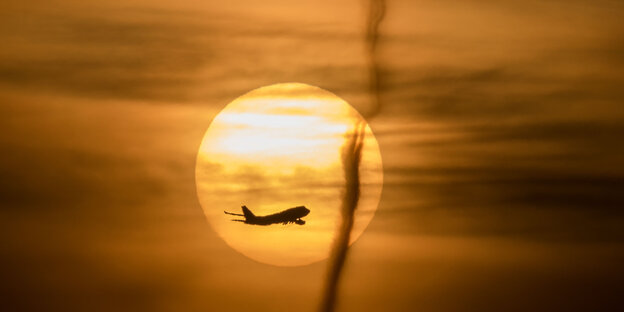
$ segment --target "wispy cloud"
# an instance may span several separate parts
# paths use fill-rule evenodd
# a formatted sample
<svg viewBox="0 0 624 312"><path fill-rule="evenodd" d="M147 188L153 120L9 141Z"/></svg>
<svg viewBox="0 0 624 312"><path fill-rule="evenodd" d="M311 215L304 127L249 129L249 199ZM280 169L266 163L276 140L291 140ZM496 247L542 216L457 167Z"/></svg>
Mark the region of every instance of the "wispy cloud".
<svg viewBox="0 0 624 312"><path fill-rule="evenodd" d="M363 8L344 2L263 2L262 7L249 1L212 4L203 2L112 4L30 2L2 4L0 27L0 141L2 260L9 273L3 287L13 306L23 305L34 310L83 310L98 305L104 310L243 310L252 306L258 310L316 309L324 265L286 269L263 266L239 255L212 233L197 202L194 177L196 151L211 118L232 99L262 85L294 81L320 86L341 96L362 112L367 108L368 72L362 17ZM391 2L380 38L379 52L382 112L371 124L380 144L386 181L379 211L352 250L352 260L344 286L344 309L400 310L406 307L427 310L614 310L621 306L623 221L623 151L621 147L623 84L622 3L615 1L576 1ZM284 294L278 302L268 301L277 293Z"/></svg>

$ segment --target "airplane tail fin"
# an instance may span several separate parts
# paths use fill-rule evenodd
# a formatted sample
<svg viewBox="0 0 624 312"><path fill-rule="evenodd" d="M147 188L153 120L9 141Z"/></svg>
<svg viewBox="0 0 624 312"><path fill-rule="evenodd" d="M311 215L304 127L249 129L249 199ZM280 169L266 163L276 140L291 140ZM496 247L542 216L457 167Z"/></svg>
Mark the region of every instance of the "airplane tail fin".
<svg viewBox="0 0 624 312"><path fill-rule="evenodd" d="M242 206L243 214L246 220L254 219L256 216L250 211L248 207L244 205Z"/></svg>

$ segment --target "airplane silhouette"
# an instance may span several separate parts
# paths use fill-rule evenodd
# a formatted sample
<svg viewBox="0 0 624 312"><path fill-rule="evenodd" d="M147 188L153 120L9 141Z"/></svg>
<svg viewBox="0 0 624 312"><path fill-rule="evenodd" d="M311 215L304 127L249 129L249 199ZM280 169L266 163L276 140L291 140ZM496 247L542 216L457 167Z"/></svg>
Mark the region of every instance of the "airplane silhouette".
<svg viewBox="0 0 624 312"><path fill-rule="evenodd" d="M291 223L295 223L299 225L304 225L305 221L301 219L303 217L309 214L310 210L303 206L299 206L282 211L274 214L263 216L257 216L252 213L247 206L243 205L242 207L243 214L238 214L224 211L225 214L245 217L245 220L237 219L232 219L232 221L242 222L247 224L258 225L268 225L280 223L285 224Z"/></svg>

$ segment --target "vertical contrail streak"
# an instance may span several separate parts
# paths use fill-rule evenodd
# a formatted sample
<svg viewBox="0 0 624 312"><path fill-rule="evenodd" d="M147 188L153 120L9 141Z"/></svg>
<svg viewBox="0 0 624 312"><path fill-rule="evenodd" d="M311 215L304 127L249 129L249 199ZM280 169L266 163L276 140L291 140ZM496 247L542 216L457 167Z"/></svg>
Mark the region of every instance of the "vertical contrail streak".
<svg viewBox="0 0 624 312"><path fill-rule="evenodd" d="M361 152L365 135L366 122L362 120L356 124L352 134L350 134L342 148L341 155L345 180L345 188L341 208L341 223L337 233L335 239L327 275L324 294L321 311L334 311L337 293L338 282L346 259L350 239L350 235L354 221L354 215L360 196L360 186L359 168L361 157Z"/></svg>
<svg viewBox="0 0 624 312"><path fill-rule="evenodd" d="M361 120L354 125L353 132L349 134L342 148L341 157L345 180L345 188L341 208L341 223L336 234L329 265L320 311L327 312L335 311L338 286L342 270L344 267L347 254L357 206L360 196L360 182L359 169L366 132L366 120ZM364 118L370 120L376 116L381 111L380 92L380 71L377 56L377 50L379 35L379 26L384 17L386 5L385 0L368 0L369 9L366 24L366 52L369 65L369 92L372 102L370 109L364 114Z"/></svg>
<svg viewBox="0 0 624 312"><path fill-rule="evenodd" d="M369 64L369 92L373 100L372 108L363 116L369 120L378 114L381 110L380 91L380 69L377 50L378 49L379 33L379 27L385 15L386 7L386 2L383 0L369 0L369 8L367 21L366 40L367 55Z"/></svg>

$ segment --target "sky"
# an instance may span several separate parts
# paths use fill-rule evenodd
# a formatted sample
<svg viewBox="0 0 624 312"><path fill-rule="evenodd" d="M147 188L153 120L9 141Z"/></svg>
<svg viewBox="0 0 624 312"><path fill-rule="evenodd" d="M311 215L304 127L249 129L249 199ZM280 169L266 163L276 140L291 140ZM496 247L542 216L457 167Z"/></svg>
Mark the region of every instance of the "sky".
<svg viewBox="0 0 624 312"><path fill-rule="evenodd" d="M368 91L369 67L365 41L367 8L363 1L125 1L10 1L0 3L0 195L0 233L3 305L7 310L34 311L250 311L317 311L327 262L298 267L277 267L256 262L231 249L207 222L197 196L195 180L196 154L210 122L232 99L259 87L284 82L307 83L332 92L363 113L372 106ZM624 278L624 148L620 143L624 127L624 39L621 1L388 1L377 44L381 110L369 124L378 142L383 162L384 186L377 212L366 230L350 248L339 291L338 311L579 311L620 309Z"/></svg>

